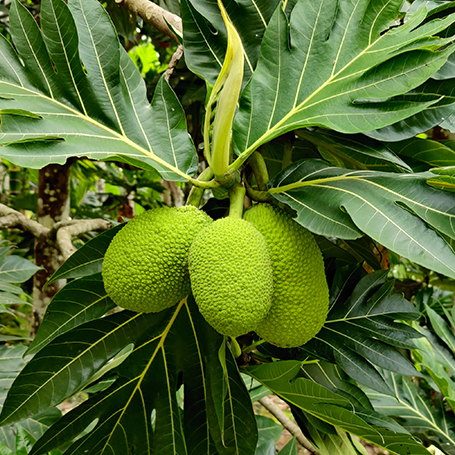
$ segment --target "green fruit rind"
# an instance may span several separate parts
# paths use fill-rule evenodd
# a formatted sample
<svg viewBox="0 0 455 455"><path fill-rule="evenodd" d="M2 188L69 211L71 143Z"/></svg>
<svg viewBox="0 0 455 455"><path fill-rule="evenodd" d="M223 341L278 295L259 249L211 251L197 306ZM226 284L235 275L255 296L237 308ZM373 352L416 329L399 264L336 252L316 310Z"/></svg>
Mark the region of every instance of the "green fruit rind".
<svg viewBox="0 0 455 455"><path fill-rule="evenodd" d="M217 220L198 234L191 246L188 259L192 290L196 302L202 315L211 326L221 334L235 337L254 330L270 309L273 290L273 274L270 257L264 237L251 224L240 218L228 218Z"/></svg>
<svg viewBox="0 0 455 455"><path fill-rule="evenodd" d="M245 212L244 219L254 225L265 238L272 261L274 284L274 290L271 309L265 319L258 325L256 332L265 340L278 347L289 348L303 345L316 335L322 327L327 317L329 302L329 292L326 279L322 254L313 236L309 231L292 219L291 215L277 207L269 204L257 204Z"/></svg>
<svg viewBox="0 0 455 455"><path fill-rule="evenodd" d="M183 207L163 207L149 210L133 218L113 239L106 252L103 264L102 274L106 291L115 303L123 308L138 312L158 312L174 305L190 293L190 286L187 259L190 246L196 234L214 221L207 214L193 206Z"/></svg>

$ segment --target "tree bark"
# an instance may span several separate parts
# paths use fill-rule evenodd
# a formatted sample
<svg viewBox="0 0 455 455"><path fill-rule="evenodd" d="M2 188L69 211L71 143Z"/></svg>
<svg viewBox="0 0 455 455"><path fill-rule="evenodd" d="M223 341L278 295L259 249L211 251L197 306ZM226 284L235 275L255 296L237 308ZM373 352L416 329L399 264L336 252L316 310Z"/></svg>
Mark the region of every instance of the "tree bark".
<svg viewBox="0 0 455 455"><path fill-rule="evenodd" d="M180 17L162 8L149 0L115 0L116 3L124 5L128 10L140 16L145 21L162 33L174 40L180 43L180 39L175 34L168 24L178 33L181 34L182 30L182 21Z"/></svg>
<svg viewBox="0 0 455 455"><path fill-rule="evenodd" d="M37 210L37 221L43 226L50 229L57 223L69 219L70 196L69 187L71 162L64 165L50 164L39 171L38 199ZM44 285L63 262L63 258L61 254L58 250L42 240L35 239L35 264L43 268L34 275L32 331L36 331L43 317L47 306L53 297L63 284L58 280L43 289Z"/></svg>

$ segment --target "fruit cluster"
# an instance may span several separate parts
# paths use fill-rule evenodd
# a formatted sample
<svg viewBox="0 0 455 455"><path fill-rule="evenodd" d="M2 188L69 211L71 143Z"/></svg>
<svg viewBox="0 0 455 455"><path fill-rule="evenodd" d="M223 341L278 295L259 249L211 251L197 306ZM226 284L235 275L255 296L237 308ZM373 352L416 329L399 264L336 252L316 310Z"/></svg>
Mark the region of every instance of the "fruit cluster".
<svg viewBox="0 0 455 455"><path fill-rule="evenodd" d="M312 234L292 219L288 213L273 205L260 203L245 211L243 218L229 217L214 221L205 213L192 206L153 209L134 218L115 236L106 253L103 268L103 277L107 293L118 306L134 311L157 312L174 305L192 291L199 310L209 324L221 334L233 337L255 331L265 340L277 346L286 348L300 346L316 335L323 325L327 315L329 299L322 255Z"/></svg>

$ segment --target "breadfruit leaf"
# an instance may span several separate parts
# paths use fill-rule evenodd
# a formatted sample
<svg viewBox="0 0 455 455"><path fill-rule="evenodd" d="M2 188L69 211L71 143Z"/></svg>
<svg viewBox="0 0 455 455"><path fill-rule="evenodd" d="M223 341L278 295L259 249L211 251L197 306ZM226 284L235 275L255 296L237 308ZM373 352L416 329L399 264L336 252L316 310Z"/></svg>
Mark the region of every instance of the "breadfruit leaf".
<svg viewBox="0 0 455 455"><path fill-rule="evenodd" d="M409 139L397 142L389 142L385 144L389 150L402 157L410 158L415 166L420 168L424 166L425 170L431 167L441 167L452 166L455 161L455 141L451 140L446 140L442 142L418 137L414 137ZM434 169L431 169L432 172L438 172Z"/></svg>
<svg viewBox="0 0 455 455"><path fill-rule="evenodd" d="M216 0L210 0L202 2L191 0L182 0L181 4L182 8L183 34L185 49L185 60L191 71L207 80L210 84L214 84L221 70L226 52L227 40L226 28ZM244 76L245 82L249 79L257 63L261 41L268 23L273 13L280 2L276 0L242 0L238 1L223 2L229 17L241 38L245 53Z"/></svg>
<svg viewBox="0 0 455 455"><path fill-rule="evenodd" d="M192 142L187 132L184 112L176 96L164 78L159 81L151 104L147 101L145 84L139 72L119 42L115 29L107 13L97 0L69 0L68 5L62 0L44 0L41 7L41 31L34 19L18 0L13 0L9 19L15 50L5 38L0 37L0 113L2 120L0 132L0 154L15 164L39 169L50 163L64 163L69 156L84 156L95 159L114 159L146 168L155 168L168 180L188 180L196 170L197 156Z"/></svg>
<svg viewBox="0 0 455 455"><path fill-rule="evenodd" d="M357 414L348 400L342 396L332 392L328 389L300 375L301 362L293 360L274 362L245 368L245 372L264 385L287 402L309 414L321 420L387 449L393 453L403 455L416 454L429 455L428 451L402 428L401 432L396 432L398 425L394 425L394 431L389 429L371 424Z"/></svg>
<svg viewBox="0 0 455 455"><path fill-rule="evenodd" d="M295 209L298 215L296 220L312 232L325 236L349 239L355 239L365 233L379 243L402 256L423 266L455 279L455 256L452 249L440 233L449 238L455 238L455 212L452 194L428 186L428 180L435 177L431 172L408 174L361 170L353 171L330 166L321 160L303 160L293 164L274 179L271 183L272 187L269 191L274 197Z"/></svg>
<svg viewBox="0 0 455 455"><path fill-rule="evenodd" d="M316 146L323 159L335 166L350 169L365 169L383 171L408 172L412 172L411 167L385 145L385 144L360 134L356 135L346 135L325 129L319 128L312 131L305 129L297 131L298 137L308 141Z"/></svg>
<svg viewBox="0 0 455 455"><path fill-rule="evenodd" d="M4 345L0 346L0 410L2 407L10 386L25 364L23 357L26 347L22 345L17 344L12 346ZM46 412L33 418L22 421L19 428L25 429L36 441L47 429L51 425L61 417L61 413L57 408L52 408ZM8 426L4 426L0 428L0 453L6 455L16 453L29 453L17 450L16 444L18 429L15 424ZM4 446L9 448L11 452L6 451L2 452Z"/></svg>
<svg viewBox="0 0 455 455"><path fill-rule="evenodd" d="M94 274L101 272L104 255L112 239L125 224L125 223L116 226L98 235L86 243L68 258L53 275L47 283L47 285L58 279L64 279L77 278Z"/></svg>
<svg viewBox="0 0 455 455"><path fill-rule="evenodd" d="M265 31L257 66L240 99L240 107L234 123L233 143L236 153L244 160L261 145L289 131L308 126L323 126L343 133L355 133L369 131L389 125L417 113L441 100L441 95L429 95L417 100L395 98L420 85L442 66L453 51L452 37L437 37L455 21L454 15L426 23L426 9L422 8L407 17L402 25L397 25L396 21L402 0L387 1L311 0L299 0L293 8L289 19L279 6L276 10Z"/></svg>
<svg viewBox="0 0 455 455"><path fill-rule="evenodd" d="M397 348L411 349L414 345L411 339L423 336L407 325L395 322L395 320L411 320L419 318L419 314L411 304L398 294L389 295L393 289L393 281L386 282L387 271L378 271L364 276L358 283L356 275L351 275L344 285L344 289L337 289L331 296L332 306L323 329L311 340L301 348L305 352L333 363L337 363L346 373L358 382L386 394L392 393L377 367L410 375L419 375L413 365L401 354ZM343 295L348 287L353 290L347 300Z"/></svg>
<svg viewBox="0 0 455 455"><path fill-rule="evenodd" d="M423 393L422 388L417 387L408 377L395 373L383 371L383 375L389 386L394 391L394 395L385 394L369 389L365 390L375 409L379 412L387 416L397 419L403 427L408 429L412 433L418 435L422 435L426 440L430 440L447 454L451 455L455 454L455 431L452 420L447 418L442 400L428 397Z"/></svg>
<svg viewBox="0 0 455 455"><path fill-rule="evenodd" d="M238 453L253 455L256 447L257 430L250 398L229 351L226 351L226 370L219 361L218 352L224 338L212 329L199 314L193 300L184 299L178 305L159 313L141 314L124 311L79 325L48 342L26 366L13 385L6 400L2 417L2 424L20 420L58 403L89 385L100 370L128 345L135 345L125 360L112 368L105 368L106 386L91 389L90 398L68 413L48 430L32 449L32 455L44 454L56 448L70 445L65 453L106 454L192 454L217 453L224 455ZM214 395L212 381L221 377L226 380L225 396ZM217 400L224 400L224 419L220 419L224 428L220 429L215 408L219 408ZM46 324L56 323L59 317L52 311ZM87 307L93 304L92 297L86 299ZM35 379L31 385L29 379L31 374ZM62 307L70 302L61 301ZM72 283L89 280L85 278Z"/></svg>
<svg viewBox="0 0 455 455"><path fill-rule="evenodd" d="M29 347L27 351L27 355L35 354L51 341L60 335L84 323L101 317L110 310L116 306L106 293L100 273L92 276L72 281L69 283L56 294L47 308L43 320L40 325L39 330Z"/></svg>
<svg viewBox="0 0 455 455"><path fill-rule="evenodd" d="M453 114L455 111L455 85L454 72L451 79L441 80L430 79L426 81L421 85L398 99L406 100L410 102L415 101L419 102L427 97L432 97L441 96L440 100L422 111L396 123L377 130L367 132L366 134L373 138L386 141L401 141L412 137L436 126L440 125L449 130L455 131L455 117Z"/></svg>

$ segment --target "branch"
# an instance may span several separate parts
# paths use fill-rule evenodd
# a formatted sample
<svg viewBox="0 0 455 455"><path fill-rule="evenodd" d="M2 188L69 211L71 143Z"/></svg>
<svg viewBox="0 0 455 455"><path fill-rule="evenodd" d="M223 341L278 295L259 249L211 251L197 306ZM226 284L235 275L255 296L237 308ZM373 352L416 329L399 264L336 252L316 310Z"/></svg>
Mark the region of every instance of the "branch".
<svg viewBox="0 0 455 455"><path fill-rule="evenodd" d="M170 61L168 67L165 72L165 76L164 76L167 82L168 82L174 71L174 70L182 57L184 52L184 47L180 44L179 44Z"/></svg>
<svg viewBox="0 0 455 455"><path fill-rule="evenodd" d="M86 232L102 230L103 231L108 229L113 226L110 222L102 219L91 219L87 220L79 220L69 223L65 222L56 224L53 229L57 228L56 235L56 242L59 249L62 253L64 260L66 260L77 250L72 243L72 236L76 236Z"/></svg>
<svg viewBox="0 0 455 455"><path fill-rule="evenodd" d="M177 42L181 41L179 37L175 35L173 28L181 37L182 31L182 21L180 17L164 9L148 0L115 0L116 3L121 4L130 11L140 16L145 21L161 33L166 35Z"/></svg>
<svg viewBox="0 0 455 455"><path fill-rule="evenodd" d="M295 435L298 442L308 451L313 455L320 455L318 451L316 451L309 441L306 439L298 425L290 420L277 404L273 402L270 397L267 396L260 399L259 403L266 409L274 416L275 416L282 425L286 429L293 435Z"/></svg>
<svg viewBox="0 0 455 455"><path fill-rule="evenodd" d="M0 204L0 229L19 227L26 231L30 232L37 238L45 242L49 234L50 230L39 223L26 217L25 215L8 207L3 204Z"/></svg>
<svg viewBox="0 0 455 455"><path fill-rule="evenodd" d="M113 226L110 222L102 219L78 220L74 220L64 221L57 223L50 229L33 220L29 219L23 214L0 203L0 229L19 227L31 233L40 240L59 249L66 261L76 250L72 243L71 237L90 231L106 230Z"/></svg>

